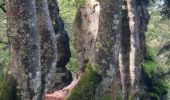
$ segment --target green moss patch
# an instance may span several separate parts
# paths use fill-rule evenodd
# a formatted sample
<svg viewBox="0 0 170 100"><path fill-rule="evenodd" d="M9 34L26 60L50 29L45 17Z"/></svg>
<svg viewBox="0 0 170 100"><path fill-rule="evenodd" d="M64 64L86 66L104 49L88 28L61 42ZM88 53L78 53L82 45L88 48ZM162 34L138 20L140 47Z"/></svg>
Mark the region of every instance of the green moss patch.
<svg viewBox="0 0 170 100"><path fill-rule="evenodd" d="M79 82L70 93L68 97L66 97L66 100L81 100L79 99L84 100L94 100L95 96L96 89L100 83L101 81L101 76L95 72L94 72L92 67L90 63L88 63L84 74L82 76Z"/></svg>

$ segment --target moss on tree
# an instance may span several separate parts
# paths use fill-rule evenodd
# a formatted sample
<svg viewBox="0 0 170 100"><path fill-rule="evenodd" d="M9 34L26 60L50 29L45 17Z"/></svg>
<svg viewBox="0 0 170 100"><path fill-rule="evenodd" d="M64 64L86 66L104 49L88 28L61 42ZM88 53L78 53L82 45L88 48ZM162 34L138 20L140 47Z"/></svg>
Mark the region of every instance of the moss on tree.
<svg viewBox="0 0 170 100"><path fill-rule="evenodd" d="M94 72L91 64L89 62L86 67L85 71L82 76L79 82L78 83L66 98L66 100L81 100L79 99L84 100L94 100L95 98L96 90L98 87L101 81L101 76L95 72Z"/></svg>

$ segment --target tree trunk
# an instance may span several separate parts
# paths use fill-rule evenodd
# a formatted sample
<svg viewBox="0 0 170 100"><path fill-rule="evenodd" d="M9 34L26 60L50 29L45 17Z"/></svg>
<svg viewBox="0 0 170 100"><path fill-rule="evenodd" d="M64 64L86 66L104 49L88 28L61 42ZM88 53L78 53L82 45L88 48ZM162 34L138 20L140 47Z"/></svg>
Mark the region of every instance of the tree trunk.
<svg viewBox="0 0 170 100"><path fill-rule="evenodd" d="M122 19L121 21L122 15L121 11L122 0L100 0L100 4L101 8L99 22L99 29L96 40L96 43L94 51L95 51L94 56L94 64L93 66L94 70L102 76L102 81L100 85L101 91L100 90L100 95L103 96L109 89L110 88L114 78L115 78L116 66L118 66L118 57L120 45L120 35L122 31L121 27Z"/></svg>
<svg viewBox="0 0 170 100"><path fill-rule="evenodd" d="M136 2L132 1L124 0L124 3L122 7L123 11L123 18L122 40L121 51L119 57L119 61L120 67L119 65L120 71L123 97L123 100L131 99L135 99L136 100L139 96L140 95L138 89L139 88L141 88L139 84L140 76L141 76L140 73L141 69L140 68L140 60L142 60L144 55L145 49L145 37L144 32L146 31L146 27L148 19L148 17L146 13L148 11L144 10L143 6L145 6L142 1L138 0Z"/></svg>
<svg viewBox="0 0 170 100"><path fill-rule="evenodd" d="M8 79L9 89L13 88L14 91L16 91L14 85L18 84L20 96L22 100L38 100L43 98L45 93L50 91L54 89L60 89L69 84L72 80L71 74L65 67L70 58L69 39L66 31L65 31L63 22L58 15L59 11L58 10L58 6L55 0L49 0L49 6L47 0L23 1L18 0L16 1L7 1L7 11L8 35L10 46L10 66L8 74ZM49 14L49 7L51 11ZM54 11L58 11L55 14ZM56 55L58 53L61 55ZM9 79L13 79L12 81ZM17 98L16 96L13 97Z"/></svg>
<svg viewBox="0 0 170 100"><path fill-rule="evenodd" d="M8 74L15 77L16 80L18 84L19 94L22 100L36 100L40 99L41 87L41 74L40 57L40 53L39 40L38 35L36 29L36 16L35 1L33 0L6 0L7 8L7 32L9 41L10 49L9 48L10 56L10 62L9 66L10 66Z"/></svg>
<svg viewBox="0 0 170 100"><path fill-rule="evenodd" d="M79 6L77 12L75 24L75 45L77 54L78 64L78 74L84 72L84 68L86 63L92 58L94 48L97 34L98 30L99 18L99 14L100 10L99 3L94 0L89 0L84 3L84 4Z"/></svg>
<svg viewBox="0 0 170 100"><path fill-rule="evenodd" d="M110 91L110 88L112 84L113 80L115 76L115 70L117 65L119 48L120 43L121 23L121 0L117 1L113 0L109 0L105 1L102 0L98 3L100 3L100 7L99 28L97 27L92 30L89 29L93 29L89 26L94 26L98 24L97 22L89 20L89 18L99 19L97 17L99 13L98 12L96 17L95 12L93 16L92 13L90 18L88 13L86 12L91 10L86 6L85 9L80 9L82 17L77 16L81 19L78 19L83 23L77 25L80 31L76 34L77 38L84 37L86 38L80 42L79 41L80 44L77 43L77 46L82 46L81 48L76 51L82 50L84 52L80 52L83 53L77 56L79 56L86 55L86 53L88 58L90 55L89 61L92 65L93 71L99 74L102 78L101 84L99 83L98 82L97 92L93 95L98 95L100 96L96 99L102 99L102 96L108 91ZM89 45L88 42L91 38L92 36L94 40L93 40L91 45ZM84 56L82 57L84 57L82 61L79 63L83 64L86 60L85 59L88 59ZM92 50L87 50L85 49L89 46L91 46L90 49ZM80 34L83 30L84 34ZM95 32L97 28L98 32ZM89 22L93 22L94 23L89 23ZM94 43L94 48L93 45L93 41ZM83 68L83 65L79 65L82 66ZM90 53L87 52L91 51L90 52ZM96 11L98 10L93 10ZM84 11L85 13L82 12ZM86 44L88 45L87 47Z"/></svg>
<svg viewBox="0 0 170 100"><path fill-rule="evenodd" d="M131 48L130 55L130 64L129 68L130 72L130 91L129 91L130 93L129 98L136 100L138 95L139 89L139 82L141 75L140 69L141 71L140 64L140 45L139 34L140 36L139 31L139 22L135 0L128 0L127 3L128 13L129 21L130 33L131 31L130 40L131 45L130 48Z"/></svg>
<svg viewBox="0 0 170 100"><path fill-rule="evenodd" d="M48 92L50 87L51 87L52 81L54 77L56 71L57 53L57 46L55 34L50 17L47 0L36 0L37 14L37 18L38 28L40 35L41 39L40 44L41 42L41 57L42 73L42 93L45 92L45 93Z"/></svg>
<svg viewBox="0 0 170 100"><path fill-rule="evenodd" d="M101 90L99 95L103 96L106 92L110 91L111 86L113 81L113 79L115 76L115 72L117 64L120 41L121 25L121 0L119 1L110 0L106 1L100 1L101 9L100 13L101 12L99 24L99 32L98 29L98 23L99 7L98 3L93 0L86 2L84 5L79 8L76 19L76 26L77 30L75 35L76 41L76 47L78 55L79 65L79 71L83 72L84 65L87 61L88 62L92 63L93 70L103 77L103 79L101 84L100 85Z"/></svg>
<svg viewBox="0 0 170 100"><path fill-rule="evenodd" d="M52 91L61 89L67 85L71 83L72 79L72 76L70 71L66 69L66 64L70 61L71 53L69 45L69 38L67 33L64 27L64 24L62 20L59 15L59 11L58 2L55 0L48 0L48 3L49 11L51 19L55 33L55 35L57 39L57 59L56 72L54 77L55 77L52 82L50 92Z"/></svg>

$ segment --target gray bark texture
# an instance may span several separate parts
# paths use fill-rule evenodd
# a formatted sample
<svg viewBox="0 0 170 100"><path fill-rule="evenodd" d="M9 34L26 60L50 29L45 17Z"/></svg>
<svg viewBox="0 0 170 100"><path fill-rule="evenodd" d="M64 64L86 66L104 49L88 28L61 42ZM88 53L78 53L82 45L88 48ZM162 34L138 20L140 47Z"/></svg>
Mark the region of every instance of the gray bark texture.
<svg viewBox="0 0 170 100"><path fill-rule="evenodd" d="M57 55L57 46L55 34L50 17L47 0L36 0L37 19L38 29L38 31L40 35L41 41L40 39L41 47L41 57L42 75L42 92L48 92L49 89L52 83L53 82L51 82L54 77L56 69Z"/></svg>
<svg viewBox="0 0 170 100"><path fill-rule="evenodd" d="M72 95L68 96L68 100L74 100L74 95L77 99L79 97L83 97L87 95L89 96L84 99L85 100L91 100L89 99L94 98L97 100L102 100L102 97L109 91L111 91L112 84L114 79L116 76L115 74L117 70L116 68L118 65L118 57L120 45L120 39L122 19L121 7L122 5L122 0L99 0L99 2L98 2L94 0L88 0L88 1L84 3L85 4L79 6L76 18L76 25L75 23L76 28L75 35L77 55L80 75L83 72L82 77L81 76L80 80L70 93ZM93 94L87 93L82 93L76 92L78 88L79 89L84 92L92 90L90 86L89 85L86 89L87 84L86 82L82 83L84 79L83 77L87 77L87 75L90 80L92 85L93 81L97 81L97 79L102 77L102 80L97 83L98 84L95 83L97 87L94 89L96 90ZM94 79L91 79L95 76L89 76L89 72L89 67L92 67L93 72L90 72L90 73L96 75L97 72L97 75ZM87 68L84 67L87 66Z"/></svg>
<svg viewBox="0 0 170 100"><path fill-rule="evenodd" d="M77 54L78 64L78 74L85 71L84 70L85 64L91 59L94 52L93 52L95 45L96 38L98 30L99 20L99 16L100 8L99 3L93 0L88 0L90 1L86 1L85 4L82 5L78 7L77 16L76 14L75 29L75 46Z"/></svg>
<svg viewBox="0 0 170 100"><path fill-rule="evenodd" d="M9 40L10 48L10 62L8 75L8 79L9 89L13 88L13 91L16 91L16 85L17 85L19 96L23 100L39 100L43 98L46 93L55 89L60 89L67 85L72 81L72 77L70 71L67 70L65 66L69 60L71 56L69 46L69 38L66 31L65 31L63 22L58 14L59 12L57 2L54 0L49 0L49 6L47 0L32 0L34 1L26 0L27 1L19 0L6 1L7 5L7 26L8 30L7 31ZM16 95L12 97L17 98ZM49 12L49 7L50 9L51 12Z"/></svg>
<svg viewBox="0 0 170 100"><path fill-rule="evenodd" d="M101 90L100 91L100 95L103 95L109 90L116 75L116 68L118 65L118 57L120 46L120 39L122 20L122 11L121 13L122 0L99 0L100 5L100 9L99 26L98 34L97 34L94 52L93 66L92 64L94 70L102 76L102 81L100 86Z"/></svg>
<svg viewBox="0 0 170 100"><path fill-rule="evenodd" d="M18 85L19 93L21 94L19 94L22 100L37 100L40 98L41 88L41 74L40 57L39 40L38 35L36 29L36 14L35 1L33 0L6 0L7 8L7 33L9 41L10 47L9 51L10 53L10 59L9 70L8 75L11 76L16 79Z"/></svg>

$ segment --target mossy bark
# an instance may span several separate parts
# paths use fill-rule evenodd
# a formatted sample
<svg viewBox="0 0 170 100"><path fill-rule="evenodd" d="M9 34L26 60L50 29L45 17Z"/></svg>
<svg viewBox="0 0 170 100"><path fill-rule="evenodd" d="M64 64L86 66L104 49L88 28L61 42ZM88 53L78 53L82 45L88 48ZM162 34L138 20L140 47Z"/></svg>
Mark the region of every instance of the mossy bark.
<svg viewBox="0 0 170 100"><path fill-rule="evenodd" d="M89 63L88 63L85 69L85 71L82 75L81 78L78 83L71 91L65 99L68 100L80 100L81 97L81 100L95 100L97 95L96 94L98 93L95 93L100 91L97 91L97 89L101 81L101 77L102 79L101 75L100 75L94 71L91 64Z"/></svg>
<svg viewBox="0 0 170 100"><path fill-rule="evenodd" d="M79 65L80 68L83 73L84 64L90 61L92 65L93 71L98 74L102 77L101 83L99 83L99 86L95 87L97 90L97 92L93 94L93 95L86 98L84 100L94 98L96 94L98 96L97 100L98 100L102 99L102 95L103 97L107 91L109 91L114 79L116 71L118 72L117 65L118 67L118 56L120 45L121 23L122 25L121 18L121 12L122 0L99 0L99 2L94 3L95 0L91 0L90 4L84 5L78 11L76 22L77 30L75 35L76 41L76 47L78 54L78 60L80 60ZM82 87L87 85L85 83L81 83ZM88 93L84 92L86 93L80 93L86 95L88 95ZM100 16L99 14L97 11L100 11ZM94 82L94 79L90 81ZM74 93L79 93L78 91ZM88 92L88 87L87 90Z"/></svg>
<svg viewBox="0 0 170 100"><path fill-rule="evenodd" d="M99 0L99 4L94 2L96 0L89 0L91 1L87 2L83 5L81 5L78 11L76 19L76 31L75 35L76 41L76 46L78 57L79 66L82 72L85 63L89 61L92 62L92 66L94 71L101 75L102 79L101 83L100 84L97 88L97 92L93 95L98 95L99 99L107 92L111 90L110 89L118 67L118 55L120 43L121 25L121 10L122 0ZM100 10L100 15L99 13Z"/></svg>

